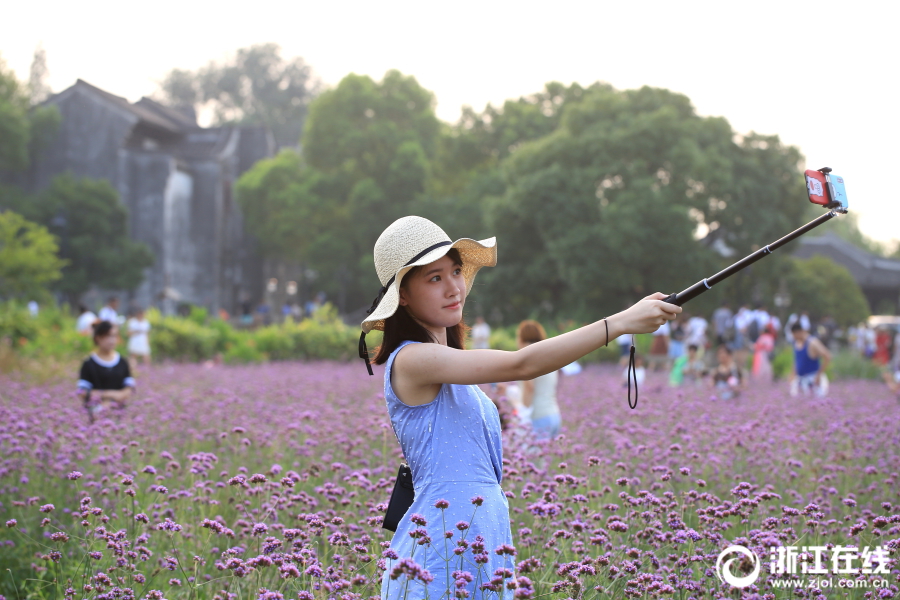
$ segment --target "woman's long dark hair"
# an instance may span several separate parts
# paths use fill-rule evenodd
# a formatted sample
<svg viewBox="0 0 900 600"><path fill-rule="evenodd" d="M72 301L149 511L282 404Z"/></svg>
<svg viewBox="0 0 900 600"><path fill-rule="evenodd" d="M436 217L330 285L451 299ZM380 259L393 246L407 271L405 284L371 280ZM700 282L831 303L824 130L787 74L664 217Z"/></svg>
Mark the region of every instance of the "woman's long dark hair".
<svg viewBox="0 0 900 600"><path fill-rule="evenodd" d="M396 312L385 320L383 340L377 349L374 364L384 364L392 352L403 342L408 340L425 343L437 343L430 332L410 315L405 306L398 306ZM464 349L465 342L469 329L462 318L456 326L446 328L447 346L458 349ZM453 248L445 254L452 259L456 265L462 266L462 259L457 249ZM416 266L406 274L401 282L401 287L405 286L409 278L415 275L423 266Z"/></svg>

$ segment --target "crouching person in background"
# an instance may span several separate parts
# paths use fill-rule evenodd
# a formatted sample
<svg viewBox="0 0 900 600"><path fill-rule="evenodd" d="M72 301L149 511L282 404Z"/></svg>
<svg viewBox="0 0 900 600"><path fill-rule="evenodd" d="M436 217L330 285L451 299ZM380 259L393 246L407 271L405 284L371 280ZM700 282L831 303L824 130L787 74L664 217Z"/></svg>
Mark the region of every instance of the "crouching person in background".
<svg viewBox="0 0 900 600"><path fill-rule="evenodd" d="M799 394L813 394L819 397L825 396L828 391L828 379L825 372L831 359L831 353L819 339L810 335L798 322L792 326L791 331L793 336L794 366L792 375L790 392L793 397Z"/></svg>

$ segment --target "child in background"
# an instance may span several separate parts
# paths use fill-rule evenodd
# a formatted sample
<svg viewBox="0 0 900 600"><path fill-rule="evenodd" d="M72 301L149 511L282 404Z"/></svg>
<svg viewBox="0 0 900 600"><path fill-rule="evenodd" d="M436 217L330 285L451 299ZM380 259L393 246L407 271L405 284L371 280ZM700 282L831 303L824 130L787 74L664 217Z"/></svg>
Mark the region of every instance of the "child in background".
<svg viewBox="0 0 900 600"><path fill-rule="evenodd" d="M88 412L89 420L93 424L98 413L113 405L119 408L124 408L126 401L131 398L135 387L135 381L131 375L127 360L124 360L116 350L119 340L118 326L108 321L101 321L94 326L93 340L95 345L95 350L82 364L77 386L83 397L84 405ZM96 395L96 399L92 399L92 395Z"/></svg>
<svg viewBox="0 0 900 600"><path fill-rule="evenodd" d="M728 400L737 397L743 388L743 374L741 369L735 361L731 349L724 345L720 345L717 350L718 365L713 372L713 376L712 383L721 399Z"/></svg>
<svg viewBox="0 0 900 600"><path fill-rule="evenodd" d="M670 386L675 387L679 387L685 382L696 385L701 382L705 372L705 367L702 359L699 358L697 345L691 344L688 348L687 354L681 356L676 360L671 372L669 382Z"/></svg>

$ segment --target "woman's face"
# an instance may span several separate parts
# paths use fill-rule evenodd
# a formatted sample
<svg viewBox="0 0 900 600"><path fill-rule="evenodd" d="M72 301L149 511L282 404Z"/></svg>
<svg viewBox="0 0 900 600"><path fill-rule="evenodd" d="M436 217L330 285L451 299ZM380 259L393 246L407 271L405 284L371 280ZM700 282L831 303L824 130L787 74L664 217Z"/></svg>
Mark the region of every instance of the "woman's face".
<svg viewBox="0 0 900 600"><path fill-rule="evenodd" d="M97 348L103 351L114 351L119 342L119 332L117 326L113 326L109 333L104 336L96 338Z"/></svg>
<svg viewBox="0 0 900 600"><path fill-rule="evenodd" d="M431 263L423 266L412 276L408 275L404 277L400 291L400 304L407 307L412 316L427 326L436 327L454 327L461 321L466 291L465 279L460 266L447 255Z"/></svg>

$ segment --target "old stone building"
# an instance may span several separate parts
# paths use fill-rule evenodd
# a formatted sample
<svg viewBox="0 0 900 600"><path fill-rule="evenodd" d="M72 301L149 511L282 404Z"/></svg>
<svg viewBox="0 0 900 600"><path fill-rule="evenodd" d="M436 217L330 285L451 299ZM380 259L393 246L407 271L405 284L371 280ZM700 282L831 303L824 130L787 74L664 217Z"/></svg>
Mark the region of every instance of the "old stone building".
<svg viewBox="0 0 900 600"><path fill-rule="evenodd" d="M58 108L63 119L57 136L30 168L26 187L35 192L47 187L54 176L68 170L76 176L107 179L119 192L130 213L130 236L147 244L156 256L155 264L147 270L144 282L127 300L145 306L156 305L170 313L179 301L205 306L214 311L223 308L234 313L242 299L257 299L263 286L259 260L254 256L233 191L236 179L260 159L273 155L274 143L270 132L261 127L231 126L200 128L192 111L178 111L145 97L134 104L79 79L74 85L46 101Z"/></svg>

